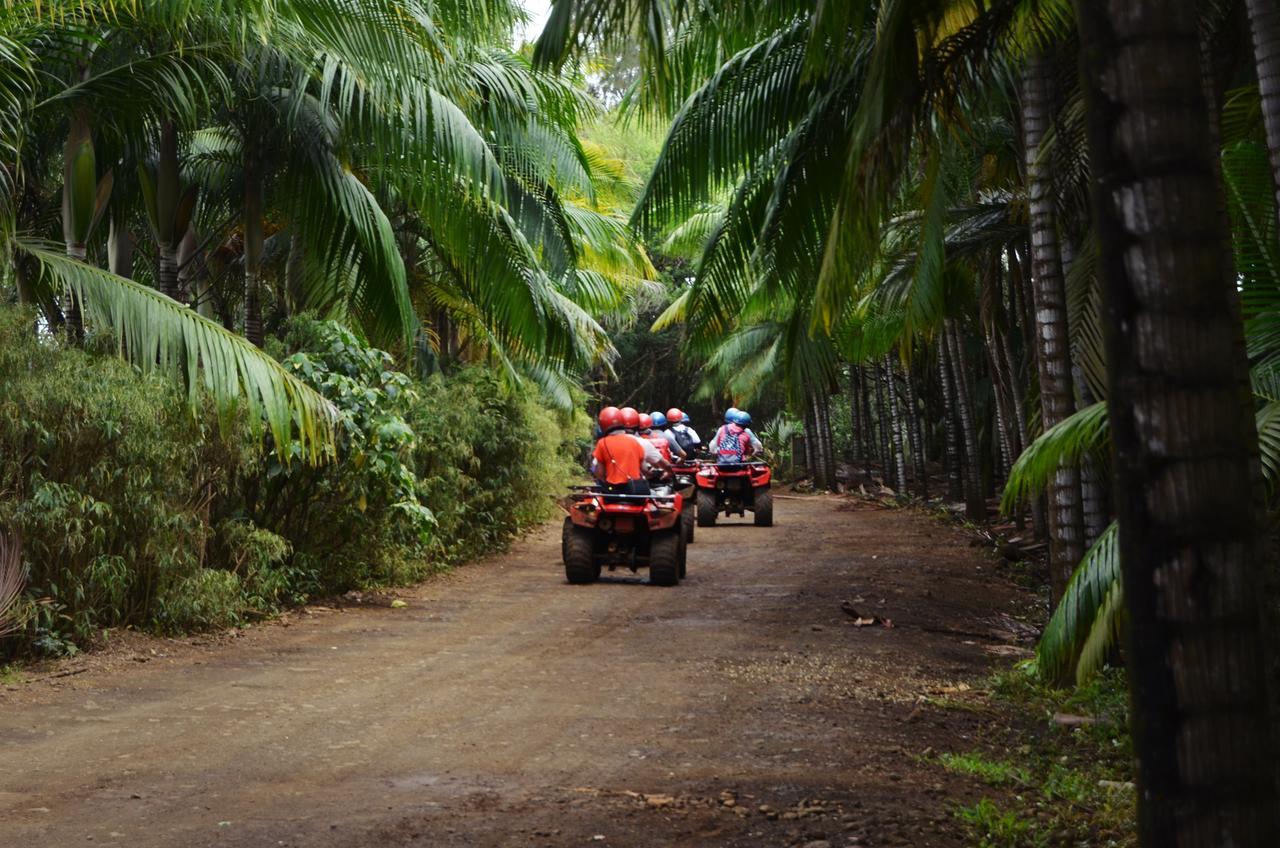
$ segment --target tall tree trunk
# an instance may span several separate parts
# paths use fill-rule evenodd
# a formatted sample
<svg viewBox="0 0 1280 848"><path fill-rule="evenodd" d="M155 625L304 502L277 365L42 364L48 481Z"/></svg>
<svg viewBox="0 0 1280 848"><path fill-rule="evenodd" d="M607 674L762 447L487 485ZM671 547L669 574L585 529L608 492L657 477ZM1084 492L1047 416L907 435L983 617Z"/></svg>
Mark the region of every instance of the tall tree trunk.
<svg viewBox="0 0 1280 848"><path fill-rule="evenodd" d="M973 521L986 520L986 506L982 491L982 479L976 420L974 414L971 385L964 357L960 331L952 320L948 318L946 335L950 349L950 361L953 367L953 373L957 415L964 449L964 499L966 506L966 516Z"/></svg>
<svg viewBox="0 0 1280 848"><path fill-rule="evenodd" d="M179 302L185 302L184 294L180 289L178 271L178 253L179 243L185 232L176 232L177 211L181 189L179 172L177 127L172 120L164 120L161 125L156 177L156 191L157 221L159 225L157 280L159 291Z"/></svg>
<svg viewBox="0 0 1280 848"><path fill-rule="evenodd" d="M214 297L204 254L196 233L194 225L188 228L179 245L177 255L179 282L182 291L187 292L193 301L193 308L202 316L211 320L215 320Z"/></svg>
<svg viewBox="0 0 1280 848"><path fill-rule="evenodd" d="M1275 643L1273 562L1267 561L1256 431L1234 276L1224 272L1230 248L1217 194L1218 153L1212 143L1199 67L1196 5L1188 0L1077 0L1090 148L1094 215L1100 242L1109 386L1109 421L1115 458L1116 501L1126 606L1135 752L1139 763L1139 833L1145 847L1273 846L1280 844L1280 762L1275 725L1277 693L1267 672Z"/></svg>
<svg viewBox="0 0 1280 848"><path fill-rule="evenodd" d="M868 384L868 379L874 375L874 371L868 371L867 366L858 365L860 403L863 407L863 427L865 431L863 441L865 447L863 453L863 467L869 483L872 478L872 465L873 457L876 452L876 427L872 420L872 398Z"/></svg>
<svg viewBox="0 0 1280 848"><path fill-rule="evenodd" d="M916 479L917 491L924 500L929 497L926 464L924 453L924 441L922 437L915 390L913 384L911 368L904 369L903 397L905 402L908 436L913 463L913 472Z"/></svg>
<svg viewBox="0 0 1280 848"><path fill-rule="evenodd" d="M1043 426L1046 430L1072 415L1074 408L1065 290L1050 178L1039 160L1040 146L1049 122L1049 67L1044 58L1032 59L1024 73L1022 114L1028 188L1035 313L1035 334ZM1083 521L1078 468L1065 465L1056 471L1049 490L1050 567L1052 601L1056 603L1083 554Z"/></svg>
<svg viewBox="0 0 1280 848"><path fill-rule="evenodd" d="M817 426L814 416L814 408L810 399L806 398L804 418L804 426L803 443L805 468L817 487L819 471L817 467L815 446L817 437Z"/></svg>
<svg viewBox="0 0 1280 848"><path fill-rule="evenodd" d="M1280 214L1280 8L1274 0L1246 0L1253 45L1262 106L1262 113L1277 202L1277 213Z"/></svg>
<svg viewBox="0 0 1280 848"><path fill-rule="evenodd" d="M71 111L63 156L62 221L66 256L81 263L87 260L87 247L84 234L88 231L85 209L77 200L87 190L82 180L77 179L77 166L84 161L81 155L82 149L91 171L96 171L88 110L78 105ZM83 342L84 330L81 304L74 291L68 288L63 299L63 311L68 338L75 343ZM87 78L87 71L81 70L81 78Z"/></svg>
<svg viewBox="0 0 1280 848"><path fill-rule="evenodd" d="M1099 462L1092 456L1086 455L1081 458L1080 467L1083 521L1085 537L1084 542L1086 549L1094 544L1109 524L1110 517L1107 499L1106 482ZM1075 368L1076 383L1080 396L1082 409L1093 405L1096 401L1078 365Z"/></svg>
<svg viewBox="0 0 1280 848"><path fill-rule="evenodd" d="M827 482L827 488L832 491L836 491L838 487L836 454L834 448L834 442L830 416L830 401L828 393L824 390L820 393L818 411L820 419L820 430L824 468L824 476Z"/></svg>
<svg viewBox="0 0 1280 848"><path fill-rule="evenodd" d="M302 311L305 307L305 247L301 236L295 228L290 234L289 249L286 264L285 276L286 286L286 302L289 314L293 315Z"/></svg>
<svg viewBox="0 0 1280 848"><path fill-rule="evenodd" d="M260 295L261 284L260 277L264 238L263 203L263 193L260 173L252 152L245 159L243 178L244 182L244 272L245 276L244 309L244 332L247 339L255 345L262 346L264 339Z"/></svg>
<svg viewBox="0 0 1280 848"><path fill-rule="evenodd" d="M813 463L812 473L816 489L826 489L828 482L825 475L826 467L822 434L822 420L819 412L816 394L811 391L809 395L810 414L813 424L812 455Z"/></svg>
<svg viewBox="0 0 1280 848"><path fill-rule="evenodd" d="M826 442L824 438L824 422L817 391L810 391L810 402L814 424L814 456L815 466L814 473L815 487L824 490L830 488L830 481L827 474Z"/></svg>
<svg viewBox="0 0 1280 848"><path fill-rule="evenodd" d="M872 366L876 387L875 393L876 415L878 430L878 449L882 480L886 485L891 478L892 454L890 442L887 411L884 393L884 387L885 377L882 366L875 362Z"/></svg>
<svg viewBox="0 0 1280 848"><path fill-rule="evenodd" d="M852 448L851 465L856 466L862 458L863 424L861 417L861 406L859 398L859 370L857 364L849 364L849 402L852 437Z"/></svg>
<svg viewBox="0 0 1280 848"><path fill-rule="evenodd" d="M127 278L132 279L134 268L134 243L132 233L122 224L117 216L113 214L109 222L108 245L108 266L111 273Z"/></svg>
<svg viewBox="0 0 1280 848"><path fill-rule="evenodd" d="M16 255L11 252L9 260L13 269L17 293L18 304L35 305L38 303L34 284L32 280L29 260L24 255Z"/></svg>
<svg viewBox="0 0 1280 848"><path fill-rule="evenodd" d="M999 320L1002 297L1002 257L1000 252L993 252L988 273L984 278L980 302L980 323L985 352L988 356L996 421L996 443L999 449L999 477L1005 477L1017 455L1010 400L1016 388L1011 377L1006 374L1002 361Z"/></svg>
<svg viewBox="0 0 1280 848"><path fill-rule="evenodd" d="M887 384L890 420L892 461L894 477L894 487L900 496L907 496L906 471L904 448L904 424L899 400L891 355L886 353L883 360Z"/></svg>
<svg viewBox="0 0 1280 848"><path fill-rule="evenodd" d="M938 356L940 383L943 397L943 409L947 480L948 484L947 499L951 504L964 499L964 491L959 441L956 422L957 418L956 398L953 383L953 370L951 366L951 355L947 331L945 327L938 334Z"/></svg>

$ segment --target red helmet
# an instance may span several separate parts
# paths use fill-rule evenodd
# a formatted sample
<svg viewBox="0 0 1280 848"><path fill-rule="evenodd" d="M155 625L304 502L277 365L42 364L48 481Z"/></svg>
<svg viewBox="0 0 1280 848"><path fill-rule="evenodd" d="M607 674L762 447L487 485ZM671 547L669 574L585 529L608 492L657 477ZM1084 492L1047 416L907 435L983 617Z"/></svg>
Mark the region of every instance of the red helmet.
<svg viewBox="0 0 1280 848"><path fill-rule="evenodd" d="M606 433L624 426L623 417L622 412L615 406L609 406L601 410L598 416L598 422L602 432Z"/></svg>
<svg viewBox="0 0 1280 848"><path fill-rule="evenodd" d="M682 422L685 417L684 413L678 408L673 407L666 412L666 417L669 424L674 425Z"/></svg>
<svg viewBox="0 0 1280 848"><path fill-rule="evenodd" d="M621 425L627 429L637 429L639 426L639 413L635 408L629 407L625 407L620 410Z"/></svg>
<svg viewBox="0 0 1280 848"><path fill-rule="evenodd" d="M651 429L653 424L652 418L649 414L641 413L638 416L638 429L642 430L642 431Z"/></svg>

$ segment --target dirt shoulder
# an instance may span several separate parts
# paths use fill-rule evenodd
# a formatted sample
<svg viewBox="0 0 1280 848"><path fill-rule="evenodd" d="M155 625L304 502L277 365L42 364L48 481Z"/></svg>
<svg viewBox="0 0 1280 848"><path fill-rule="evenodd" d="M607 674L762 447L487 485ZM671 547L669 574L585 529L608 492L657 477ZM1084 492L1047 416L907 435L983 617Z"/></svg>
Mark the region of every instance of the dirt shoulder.
<svg viewBox="0 0 1280 848"><path fill-rule="evenodd" d="M408 606L314 611L238 635L190 640L131 640L78 673L0 689L0 830L11 845L262 846L786 845L790 844L960 846L966 841L950 810L982 795L979 785L941 769L929 754L964 749L983 732L983 711L949 708L1010 653L1010 620L1028 607L1027 594L993 573L995 562L956 531L909 511L886 511L839 497L778 498L774 529L737 524L701 530L689 556L689 577L679 588L658 590L630 577L579 588L562 582L558 526L548 526L511 551L400 594ZM892 620L858 628L842 601L866 618Z"/></svg>

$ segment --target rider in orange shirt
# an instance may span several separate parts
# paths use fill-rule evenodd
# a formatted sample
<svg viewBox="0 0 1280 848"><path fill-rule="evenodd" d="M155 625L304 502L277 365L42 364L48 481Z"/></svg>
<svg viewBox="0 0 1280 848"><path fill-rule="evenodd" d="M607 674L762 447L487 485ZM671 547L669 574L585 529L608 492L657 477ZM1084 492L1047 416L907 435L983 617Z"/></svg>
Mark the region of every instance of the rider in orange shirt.
<svg viewBox="0 0 1280 848"><path fill-rule="evenodd" d="M649 484L642 472L646 451L638 438L626 432L622 411L612 406L601 410L598 419L603 435L596 444L593 454L593 473L609 493L621 494L646 495L650 493Z"/></svg>

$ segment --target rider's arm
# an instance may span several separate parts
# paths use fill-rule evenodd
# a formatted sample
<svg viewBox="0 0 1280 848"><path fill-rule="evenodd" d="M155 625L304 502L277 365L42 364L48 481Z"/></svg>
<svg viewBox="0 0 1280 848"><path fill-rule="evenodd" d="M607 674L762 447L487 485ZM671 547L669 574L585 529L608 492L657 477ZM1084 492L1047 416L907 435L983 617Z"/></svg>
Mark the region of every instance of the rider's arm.
<svg viewBox="0 0 1280 848"><path fill-rule="evenodd" d="M749 438L750 445L753 454L757 454L763 452L763 447L761 442L753 432L749 428L745 430L745 432Z"/></svg>
<svg viewBox="0 0 1280 848"><path fill-rule="evenodd" d="M690 426L684 424L686 434L693 445L701 445L701 440L697 432Z"/></svg>

